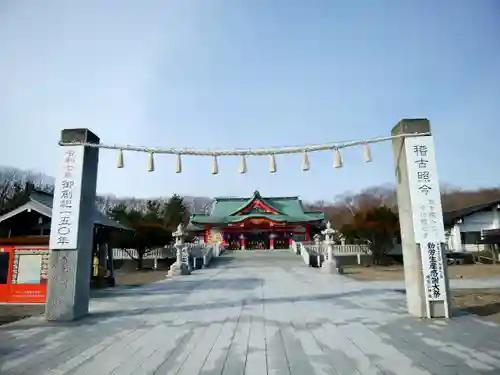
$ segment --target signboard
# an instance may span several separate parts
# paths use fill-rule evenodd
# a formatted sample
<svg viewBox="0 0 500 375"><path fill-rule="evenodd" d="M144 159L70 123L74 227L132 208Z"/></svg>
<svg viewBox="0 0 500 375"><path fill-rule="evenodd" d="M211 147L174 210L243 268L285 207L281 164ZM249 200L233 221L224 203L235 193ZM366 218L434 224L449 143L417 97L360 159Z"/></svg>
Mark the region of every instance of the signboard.
<svg viewBox="0 0 500 375"><path fill-rule="evenodd" d="M432 136L410 137L405 140L405 149L406 153L410 195L412 209L415 240L420 245L425 283L427 301L443 301L447 304L446 288L444 272L444 261L441 246L445 241L445 235L438 176L437 172L434 143Z"/></svg>
<svg viewBox="0 0 500 375"><path fill-rule="evenodd" d="M41 280L42 256L41 254L36 254L30 255L24 254L19 256L18 264L17 281L16 279L17 284L40 284Z"/></svg>
<svg viewBox="0 0 500 375"><path fill-rule="evenodd" d="M60 148L60 169L57 176L55 184L53 206L51 224L50 249L61 250L72 249L76 249L77 245L78 227L83 170L84 150L84 146L64 146Z"/></svg>

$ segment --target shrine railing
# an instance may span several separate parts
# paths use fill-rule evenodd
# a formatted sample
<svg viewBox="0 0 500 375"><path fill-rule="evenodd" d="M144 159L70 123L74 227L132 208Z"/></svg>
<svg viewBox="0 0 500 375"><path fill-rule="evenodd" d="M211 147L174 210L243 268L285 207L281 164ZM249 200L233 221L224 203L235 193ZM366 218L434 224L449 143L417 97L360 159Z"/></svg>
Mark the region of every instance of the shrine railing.
<svg viewBox="0 0 500 375"><path fill-rule="evenodd" d="M351 244L346 245L333 245L333 252L335 256L343 256L366 255L371 255L371 251L367 245ZM306 247L310 252L321 255L327 252L327 246L324 244L318 244L310 242L302 242L301 244ZM395 245L387 254L401 254L402 252L400 245Z"/></svg>
<svg viewBox="0 0 500 375"><path fill-rule="evenodd" d="M303 259L304 263L309 266L310 264L310 256L309 252L305 246L304 246L300 243L295 243L296 245L297 250Z"/></svg>
<svg viewBox="0 0 500 375"><path fill-rule="evenodd" d="M175 259L177 250L174 245L169 245L162 248L149 249L144 255L144 259ZM213 245L209 245L202 243L184 243L183 246L184 248L188 248L192 256L203 257L210 247L211 249ZM113 258L117 260L138 259L138 254L137 250L133 249L124 249L114 248L113 251ZM216 254L219 255L220 251Z"/></svg>

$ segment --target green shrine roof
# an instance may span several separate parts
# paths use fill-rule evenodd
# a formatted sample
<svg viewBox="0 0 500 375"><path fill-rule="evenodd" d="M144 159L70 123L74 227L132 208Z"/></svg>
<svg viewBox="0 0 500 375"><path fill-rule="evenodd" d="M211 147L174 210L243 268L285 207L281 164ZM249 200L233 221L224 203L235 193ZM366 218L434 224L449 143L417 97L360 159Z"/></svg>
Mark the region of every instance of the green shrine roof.
<svg viewBox="0 0 500 375"><path fill-rule="evenodd" d="M292 223L307 222L314 222L324 220L324 213L319 211L304 211L301 200L297 197L262 197L257 190L251 198L215 198L211 214L196 214L191 216L189 225L187 229L192 231L203 230L203 225L231 223L237 223L249 219L266 219L278 222L288 222Z"/></svg>

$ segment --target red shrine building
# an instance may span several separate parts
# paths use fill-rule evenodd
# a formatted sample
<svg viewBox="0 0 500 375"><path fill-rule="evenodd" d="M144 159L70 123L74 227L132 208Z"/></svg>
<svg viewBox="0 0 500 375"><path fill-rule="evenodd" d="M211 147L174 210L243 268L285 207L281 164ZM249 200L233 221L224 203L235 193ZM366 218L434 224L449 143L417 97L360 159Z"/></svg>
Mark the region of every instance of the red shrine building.
<svg viewBox="0 0 500 375"><path fill-rule="evenodd" d="M228 250L286 249L291 246L292 240L303 241L310 241L312 229L321 225L324 220L324 213L319 211L305 211L301 200L297 197L262 197L257 190L251 198L215 198L210 214L196 214L191 216L187 231L208 243L221 243Z"/></svg>
<svg viewBox="0 0 500 375"><path fill-rule="evenodd" d="M51 224L53 200L53 195L27 187L27 195L25 203L0 216L0 304L7 303L15 303L19 304L34 303L41 304L45 303L47 291L49 259L49 240ZM101 277L113 285L114 281L113 254L111 247L106 245L110 235L113 231L129 231L132 230L110 219L96 208L94 212L94 239L92 249L87 250L92 251L91 280L96 280Z"/></svg>

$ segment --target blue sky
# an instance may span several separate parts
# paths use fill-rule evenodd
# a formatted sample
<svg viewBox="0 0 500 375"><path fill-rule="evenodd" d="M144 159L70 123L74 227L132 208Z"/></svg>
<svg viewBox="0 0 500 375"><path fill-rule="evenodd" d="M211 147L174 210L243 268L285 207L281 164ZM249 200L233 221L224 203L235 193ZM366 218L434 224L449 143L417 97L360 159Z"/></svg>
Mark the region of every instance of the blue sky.
<svg viewBox="0 0 500 375"><path fill-rule="evenodd" d="M500 185L498 141L500 133L500 3L494 0L470 1L404 1L194 0L156 1L108 0L23 2L7 0L0 3L0 156L1 164L55 174L59 131L69 127L89 127L106 143L127 143L147 146L213 148L260 147L320 143L385 136L401 118L429 117L435 135L440 181L466 188ZM174 157L157 156L155 173L146 172L146 154L125 154L126 169L115 170L116 153L101 151L98 191L123 196L167 196L173 193L193 195L249 195L257 188L265 195L301 195L305 200L330 199L339 194L394 181L391 145L386 143L372 147L374 163L363 164L361 148L344 151L344 169L332 169L332 153L310 154L312 171L305 173L300 170L301 155L277 157L278 174L268 174L268 158L248 159L249 174L238 175L238 158L220 159L220 174L212 177L209 158L183 158L183 174L174 174Z"/></svg>

